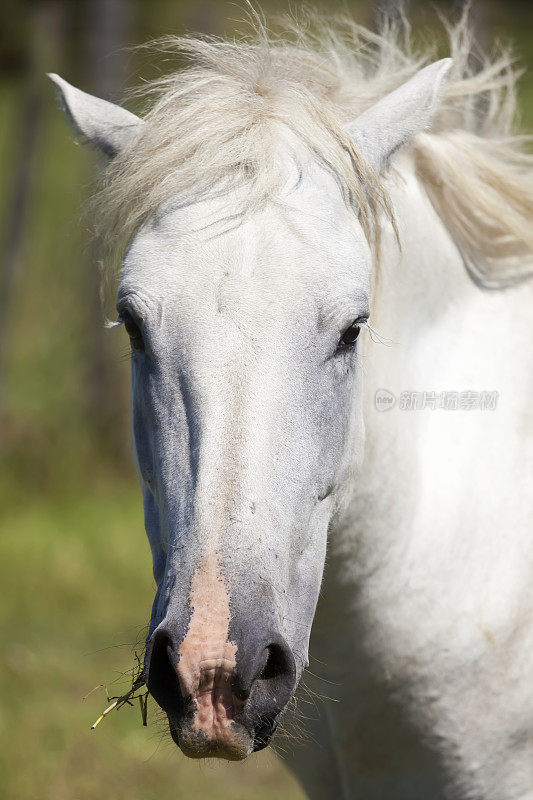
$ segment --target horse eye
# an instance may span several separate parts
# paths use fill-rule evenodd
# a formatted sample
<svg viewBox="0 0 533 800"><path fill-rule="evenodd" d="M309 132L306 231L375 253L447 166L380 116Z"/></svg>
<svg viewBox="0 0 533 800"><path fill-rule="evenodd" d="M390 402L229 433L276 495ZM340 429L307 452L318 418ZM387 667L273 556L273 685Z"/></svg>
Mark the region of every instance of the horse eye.
<svg viewBox="0 0 533 800"><path fill-rule="evenodd" d="M340 342L341 345L349 346L355 343L359 335L360 331L360 322L356 320L344 331L341 337Z"/></svg>
<svg viewBox="0 0 533 800"><path fill-rule="evenodd" d="M144 344L141 330L129 312L122 312L120 316L121 320L123 323L127 333L130 338L131 347L137 350L144 350Z"/></svg>

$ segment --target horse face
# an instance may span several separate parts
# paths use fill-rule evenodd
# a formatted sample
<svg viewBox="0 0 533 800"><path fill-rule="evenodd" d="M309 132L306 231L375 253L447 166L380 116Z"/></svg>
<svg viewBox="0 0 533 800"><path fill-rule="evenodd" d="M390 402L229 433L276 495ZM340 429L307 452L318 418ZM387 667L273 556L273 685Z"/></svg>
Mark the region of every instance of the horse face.
<svg viewBox="0 0 533 800"><path fill-rule="evenodd" d="M231 195L163 210L136 233L125 260L117 306L132 341L133 443L144 495L146 526L153 553L157 589L147 645L145 669L149 690L169 716L172 736L187 755L241 758L267 744L306 664L309 635L323 569L327 534L349 466L357 455L359 376L353 323L362 324L368 315L370 260L368 247L353 214L347 211L334 179L302 152L299 171L286 155L280 154L287 164L287 191L279 201L230 227L241 198ZM379 172L391 156L430 123L451 61L445 60L426 67L345 127L369 165ZM53 74L62 104L78 132L112 159L118 152L133 153L146 124L127 110L81 92ZM225 217L229 222L221 228L210 224Z"/></svg>
<svg viewBox="0 0 533 800"><path fill-rule="evenodd" d="M149 690L168 715L173 738L187 755L241 758L267 744L305 666L310 630L322 576L328 527L337 506L359 420L357 405L359 378L357 344L351 343L355 331L341 337L356 319L362 326L368 315L370 260L368 248L353 214L348 213L331 179L318 173L300 183L283 201L215 235L204 223L224 213L216 201L204 202L167 212L137 234L126 257L117 307L132 338L133 441L144 497L146 528L152 547L157 588L148 641L145 666Z"/></svg>

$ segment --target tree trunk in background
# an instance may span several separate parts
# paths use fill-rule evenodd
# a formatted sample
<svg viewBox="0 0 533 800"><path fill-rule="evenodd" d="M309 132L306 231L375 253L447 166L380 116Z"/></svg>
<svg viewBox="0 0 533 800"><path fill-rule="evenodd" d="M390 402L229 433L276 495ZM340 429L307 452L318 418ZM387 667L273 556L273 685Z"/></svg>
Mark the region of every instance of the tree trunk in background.
<svg viewBox="0 0 533 800"><path fill-rule="evenodd" d="M87 340L86 345L87 361L85 398L87 406L88 423L108 453L121 459L129 450L127 432L128 408L128 394L117 363L116 346L104 326L105 314L101 293L101 272L99 268L103 251L96 240L89 244L87 272ZM129 0L87 0L80 4L82 28L81 48L82 52L83 90L112 101L118 98L125 84L127 60L124 48L130 43L133 9Z"/></svg>
<svg viewBox="0 0 533 800"><path fill-rule="evenodd" d="M34 185L43 119L44 101L42 90L43 74L51 52L59 49L65 22L65 0L52 0L29 6L28 42L24 62L25 73L12 164L12 169L6 193L5 227L2 233L0 283L0 421L4 418L5 411L6 373L6 363L9 346L9 325L13 290L20 273Z"/></svg>
<svg viewBox="0 0 533 800"><path fill-rule="evenodd" d="M401 3L396 0L378 0L371 4L373 12L372 26L379 30L385 18L396 20L403 14L408 18L411 4L410 0L404 0Z"/></svg>

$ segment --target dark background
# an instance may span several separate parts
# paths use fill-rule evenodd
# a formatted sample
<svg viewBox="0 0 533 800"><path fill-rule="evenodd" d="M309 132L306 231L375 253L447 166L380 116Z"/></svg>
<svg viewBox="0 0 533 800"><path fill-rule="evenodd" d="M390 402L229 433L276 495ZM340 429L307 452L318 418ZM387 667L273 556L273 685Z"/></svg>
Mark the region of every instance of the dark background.
<svg viewBox="0 0 533 800"><path fill-rule="evenodd" d="M82 89L115 101L140 79L164 73L165 64L124 48L164 34L191 31L232 34L245 29L242 4L211 0L43 0L37 3L3 0L0 9L0 493L0 679L2 687L0 714L0 796L20 800L55 800L205 798L244 800L302 798L297 786L272 755L261 753L242 765L200 766L184 759L168 741L154 707L149 707L149 728L142 728L137 707L109 716L94 733L88 728L106 704L104 689L82 702L81 697L97 683L109 681L111 694L128 684L121 676L133 663L132 647L142 640L153 592L149 551L143 530L140 498L129 451L128 350L122 330L104 330L95 253L81 209L93 183L95 155L73 141L44 72L57 72ZM494 41L513 42L517 58L527 69L533 61L533 3L516 0L479 0L473 7L473 21L481 46L490 51ZM413 2L408 5L418 39L442 38L435 8L455 16L460 4ZM373 25L381 9L395 4L347 1L340 5L314 4L321 8L349 11L361 24ZM520 107L525 128L533 129L533 80L526 72L520 87ZM264 12L285 12L299 3L263 2Z"/></svg>

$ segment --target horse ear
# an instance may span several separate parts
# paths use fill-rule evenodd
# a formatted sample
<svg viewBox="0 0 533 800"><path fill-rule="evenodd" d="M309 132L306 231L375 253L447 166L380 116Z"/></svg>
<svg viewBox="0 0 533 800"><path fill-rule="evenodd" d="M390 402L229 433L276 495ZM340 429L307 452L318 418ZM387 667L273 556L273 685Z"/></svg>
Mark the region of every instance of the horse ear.
<svg viewBox="0 0 533 800"><path fill-rule="evenodd" d="M436 62L422 69L406 82L373 105L345 127L364 157L378 173L382 171L393 154L412 139L429 125L438 107L446 77L452 65L452 59L447 58Z"/></svg>
<svg viewBox="0 0 533 800"><path fill-rule="evenodd" d="M101 151L110 158L114 157L132 137L136 136L144 123L139 117L117 105L86 93L76 88L56 74L47 74L56 86L59 102L78 134Z"/></svg>

